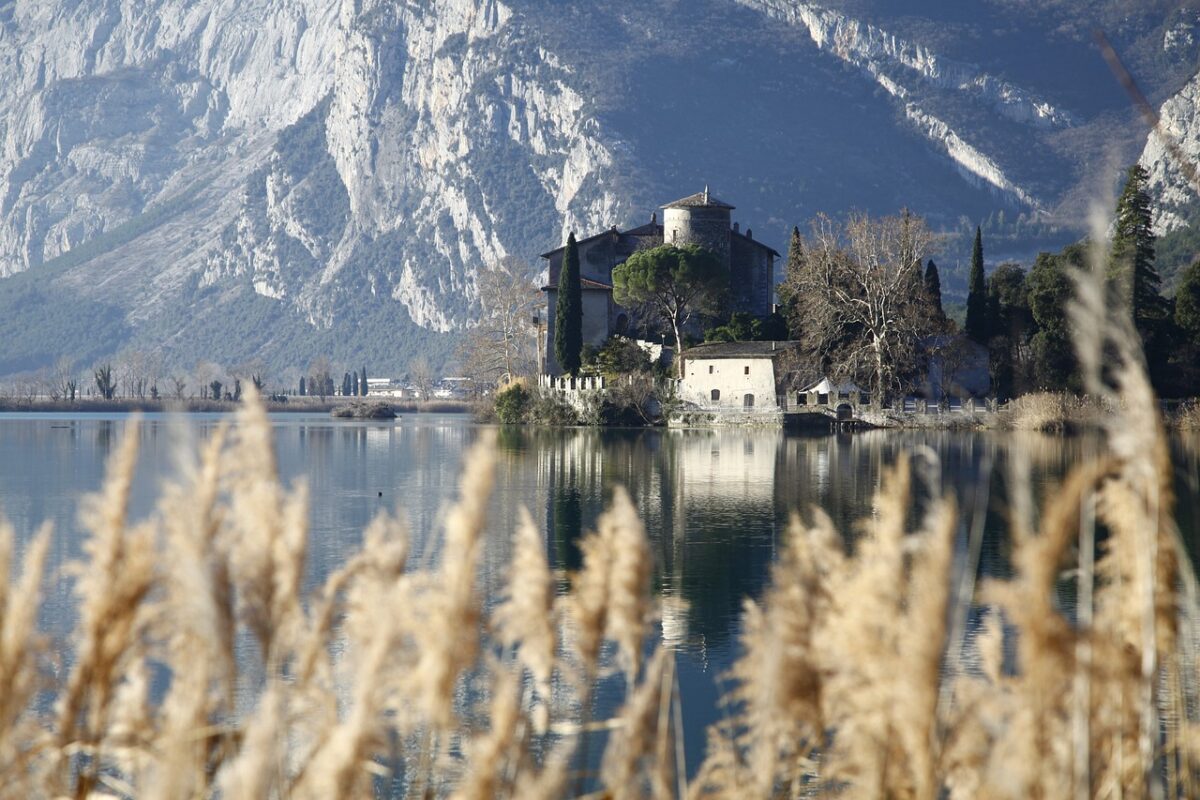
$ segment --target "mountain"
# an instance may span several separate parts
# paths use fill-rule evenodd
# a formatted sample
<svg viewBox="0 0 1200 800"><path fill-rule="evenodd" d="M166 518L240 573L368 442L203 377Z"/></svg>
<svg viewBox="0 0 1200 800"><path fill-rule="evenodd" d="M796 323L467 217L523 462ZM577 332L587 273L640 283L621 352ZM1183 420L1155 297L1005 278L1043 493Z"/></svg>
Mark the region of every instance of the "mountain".
<svg viewBox="0 0 1200 800"><path fill-rule="evenodd" d="M788 230L819 212L916 210L950 235L943 260L950 293L959 289L955 260L967 261L959 233L987 220L990 258L1027 255L1078 236L1091 196L1111 189L1119 165L1135 160L1147 138L1090 40L1092 27L1103 27L1157 104L1187 87L1200 59L1198 18L1180 2L1121 3L1116 0L914 0L899 8L882 0L646 0L639 2L500 0L66 0L0 3L0 375L44 368L64 355L83 367L131 349L150 354L167 369L189 369L202 359L230 367L258 360L289 381L318 356L392 375L420 356L438 364L452 358L456 335L479 308L473 276L481 265L509 253L528 259L560 243L568 230L587 232L644 221L658 205L710 184L759 238L782 249Z"/></svg>

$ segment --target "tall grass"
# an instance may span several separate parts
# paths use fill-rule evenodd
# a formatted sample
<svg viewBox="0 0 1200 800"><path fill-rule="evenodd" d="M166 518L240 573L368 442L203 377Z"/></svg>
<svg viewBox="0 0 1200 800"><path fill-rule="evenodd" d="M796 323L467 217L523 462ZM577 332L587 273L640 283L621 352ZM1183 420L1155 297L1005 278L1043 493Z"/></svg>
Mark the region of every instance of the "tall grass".
<svg viewBox="0 0 1200 800"><path fill-rule="evenodd" d="M551 798L591 793L618 798L954 797L1200 797L1200 614L1196 583L1174 524L1166 440L1151 395L1129 325L1103 308L1095 281L1081 276L1076 327L1096 333L1078 343L1092 394L1103 407L1104 451L1075 469L1036 514L1026 480L1016 471L1009 528L1015 577L977 584L971 554L981 530L960 520L954 497L935 497L915 509L912 472L903 458L889 471L852 552L822 510L794 517L763 598L748 602L724 720L709 731L704 764L688 786L674 662L655 634L650 547L633 503L622 490L582 544L583 565L562 594L531 515L520 514L503 597L490 607L480 595L477 570L494 470L494 442L486 435L467 453L456 498L430 564L409 563L409 530L393 516L378 516L364 532L362 549L313 592L304 592L307 490L280 484L261 404L252 396L234 426L222 428L183 463L149 520L130 521L127 506L137 452L136 425L112 458L104 488L85 505L86 558L74 567L78 625L67 653L58 651L35 625L50 531L39 532L16 568L11 527L0 523L0 565L14 576L0 583L0 785L10 797L319 798L360 797ZM595 681L610 675L625 685L624 703L612 719L593 719ZM1054 601L1064 589L1077 600L1070 614Z"/></svg>

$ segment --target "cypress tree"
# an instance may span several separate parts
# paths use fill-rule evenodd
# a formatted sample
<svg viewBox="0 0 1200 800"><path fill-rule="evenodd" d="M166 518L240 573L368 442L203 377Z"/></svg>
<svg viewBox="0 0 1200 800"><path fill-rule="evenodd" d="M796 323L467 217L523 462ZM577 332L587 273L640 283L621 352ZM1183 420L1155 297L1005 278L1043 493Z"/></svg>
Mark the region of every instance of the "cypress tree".
<svg viewBox="0 0 1200 800"><path fill-rule="evenodd" d="M788 334L791 338L798 338L802 329L802 322L799 309L800 289L805 262L803 243L798 227L794 226L792 232L787 255L784 278L777 288L779 311L787 324Z"/></svg>
<svg viewBox="0 0 1200 800"><path fill-rule="evenodd" d="M361 368L360 381L360 395L364 397L368 395L368 389L369 387L365 365Z"/></svg>
<svg viewBox="0 0 1200 800"><path fill-rule="evenodd" d="M1119 299L1129 304L1135 324L1144 334L1149 324L1166 316L1167 305L1161 294L1161 278L1155 265L1155 237L1152 230L1151 201L1146 188L1149 173L1142 167L1136 164L1128 169L1125 184L1116 209L1116 220L1109 271L1110 284Z"/></svg>
<svg viewBox="0 0 1200 800"><path fill-rule="evenodd" d="M352 371L351 391L351 396L360 396L360 379L357 371Z"/></svg>
<svg viewBox="0 0 1200 800"><path fill-rule="evenodd" d="M940 277L937 267L934 261L930 259L927 264L924 275L924 291L927 299L930 304L933 315L937 321L941 322L945 320L945 315L942 304Z"/></svg>
<svg viewBox="0 0 1200 800"><path fill-rule="evenodd" d="M562 371L573 375L578 372L581 365L582 337L582 293L579 258L575 235L571 231L567 241L559 277L556 306L555 333L554 342L555 356Z"/></svg>
<svg viewBox="0 0 1200 800"><path fill-rule="evenodd" d="M965 327L967 335L973 340L980 343L986 343L988 336L988 304L982 245L981 228L977 226L974 243L969 278Z"/></svg>
<svg viewBox="0 0 1200 800"><path fill-rule="evenodd" d="M299 396L306 396L306 384L305 377L301 375L299 382Z"/></svg>
<svg viewBox="0 0 1200 800"><path fill-rule="evenodd" d="M352 384L350 373L346 372L343 378L342 387L341 396L350 396Z"/></svg>

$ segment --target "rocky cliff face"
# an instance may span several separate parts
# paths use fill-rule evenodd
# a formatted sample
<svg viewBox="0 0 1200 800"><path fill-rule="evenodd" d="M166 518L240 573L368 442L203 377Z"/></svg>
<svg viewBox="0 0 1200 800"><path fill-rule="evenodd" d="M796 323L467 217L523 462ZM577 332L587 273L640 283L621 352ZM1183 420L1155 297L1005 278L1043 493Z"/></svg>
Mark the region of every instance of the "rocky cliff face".
<svg viewBox="0 0 1200 800"><path fill-rule="evenodd" d="M870 22L833 0L820 4L795 0L648 0L616 6L596 0L219 0L85 0L58 4L23 0L0 5L0 297L0 374L40 367L65 354L83 360L129 348L160 352L166 362L187 367L202 357L230 365L259 356L281 370L320 355L397 372L416 354L439 360L478 304L473 276L480 265L509 253L533 259L573 229L583 233L644 220L653 206L712 183L772 245L818 210L916 208L944 227L1001 209L1027 220L1046 217L1083 176L1070 135L1094 121L996 63L985 66L927 43L912 20L864 0ZM1196 56L1188 21L1171 19L1151 37L1179 60ZM1059 46L1030 32L1030 48ZM945 14L961 16L958 4L945 0ZM46 311L74 308L68 319ZM921 13L942 13L934 0Z"/></svg>
<svg viewBox="0 0 1200 800"><path fill-rule="evenodd" d="M1156 199L1154 217L1155 232L1160 236L1182 227L1189 222L1190 213L1198 198L1197 187L1181 167L1177 158L1172 155L1162 136L1152 132L1138 161L1150 174L1149 186ZM1193 169L1200 169L1200 75L1197 75L1179 92L1164 103L1159 110L1160 129L1176 146L1179 154L1193 164Z"/></svg>

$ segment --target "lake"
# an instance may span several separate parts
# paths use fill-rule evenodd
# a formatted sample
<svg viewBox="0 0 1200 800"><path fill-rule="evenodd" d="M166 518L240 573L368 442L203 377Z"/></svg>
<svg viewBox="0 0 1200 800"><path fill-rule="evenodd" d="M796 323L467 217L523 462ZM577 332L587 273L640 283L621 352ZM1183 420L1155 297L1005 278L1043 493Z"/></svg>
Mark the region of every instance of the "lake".
<svg viewBox="0 0 1200 800"><path fill-rule="evenodd" d="M579 565L578 539L602 511L613 486L626 485L643 516L655 556L654 588L663 600L662 639L677 653L689 768L694 769L702 754L705 727L717 718L722 676L735 657L742 600L759 596L792 514L818 505L827 511L850 542L856 531L855 521L869 514L881 474L903 451L916 454L918 494L953 491L961 507L960 545L978 514L985 532L979 571L990 576L1009 572L1003 529L1007 475L1013 459L1028 460L1035 499L1061 478L1068 466L1095 451L1095 440L1012 434L878 431L816 436L752 429L676 430L504 429L499 432L500 455L481 579L485 596L494 599L502 587L518 508L527 506L544 531L547 555L554 567L570 571ZM441 513L454 492L462 453L483 430L464 416L412 415L387 423L339 421L316 415L286 414L272 417L279 466L286 483L307 479L311 497L308 584L315 585L359 547L364 526L380 510L400 509L411 525L416 557L430 558ZM55 568L81 556L81 533L76 519L81 496L100 487L105 461L130 422L124 415L21 414L0 414L0 508L17 530L19 550L43 520L55 523L51 562ZM194 414L176 418L150 414L141 419L141 456L133 490L132 513L135 520L151 512L161 480L172 474L180 446L210 434L222 416ZM1179 519L1194 561L1199 548L1200 492L1197 479L1200 436L1173 441ZM67 636L73 623L68 580L59 576L42 610L42 622L56 636ZM614 686L601 686L598 703L612 708Z"/></svg>

